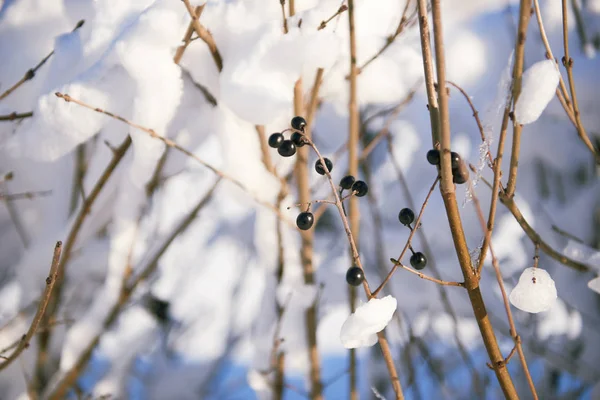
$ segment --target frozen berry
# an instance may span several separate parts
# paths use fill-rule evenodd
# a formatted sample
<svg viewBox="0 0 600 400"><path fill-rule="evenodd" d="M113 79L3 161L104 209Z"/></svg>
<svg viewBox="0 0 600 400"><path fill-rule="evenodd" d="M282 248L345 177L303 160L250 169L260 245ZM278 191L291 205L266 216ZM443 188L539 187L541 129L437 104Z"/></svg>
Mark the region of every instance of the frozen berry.
<svg viewBox="0 0 600 400"><path fill-rule="evenodd" d="M347 190L351 188L355 181L355 180L354 176L350 175L348 175L341 179L339 186L343 189Z"/></svg>
<svg viewBox="0 0 600 400"><path fill-rule="evenodd" d="M322 164L320 159L318 159L315 164L315 171L321 175L325 175L326 171ZM331 172L333 167L333 163L328 158L324 158L325 164L325 165L331 174Z"/></svg>
<svg viewBox="0 0 600 400"><path fill-rule="evenodd" d="M346 274L346 280L349 285L355 286L359 286L364 280L364 273L362 269L356 266L352 266L354 267L349 268Z"/></svg>
<svg viewBox="0 0 600 400"><path fill-rule="evenodd" d="M151 314L155 316L158 321L163 323L169 321L169 314L170 304L169 302L150 295L147 300L147 304L148 310Z"/></svg>
<svg viewBox="0 0 600 400"><path fill-rule="evenodd" d="M299 229L303 230L307 230L311 228L313 226L314 222L314 215L310 212L303 212L298 215L298 216L296 220L296 223Z"/></svg>
<svg viewBox="0 0 600 400"><path fill-rule="evenodd" d="M294 155L296 152L296 145L290 140L284 140L278 148L278 152L281 156L285 157L289 157Z"/></svg>
<svg viewBox="0 0 600 400"><path fill-rule="evenodd" d="M291 140L299 149L299 147L303 147L307 143L302 134L298 132L294 132L291 136Z"/></svg>
<svg viewBox="0 0 600 400"><path fill-rule="evenodd" d="M409 208L403 208L400 212L398 217L400 222L404 225L408 225L412 223L414 220L415 216L413 210Z"/></svg>
<svg viewBox="0 0 600 400"><path fill-rule="evenodd" d="M357 193L354 194L358 197L361 197L365 196L368 192L368 186L364 181L358 180L357 182L356 180L352 186L352 191Z"/></svg>
<svg viewBox="0 0 600 400"><path fill-rule="evenodd" d="M427 264L427 259L425 255L421 252L416 252L411 256L410 261L411 266L417 270L422 270Z"/></svg>
<svg viewBox="0 0 600 400"><path fill-rule="evenodd" d="M279 148L284 141L284 137L283 134L279 133L274 133L269 137L268 142L269 146L273 148Z"/></svg>
<svg viewBox="0 0 600 400"><path fill-rule="evenodd" d="M465 162L462 160L460 160L457 168L453 167L452 171L453 177L453 182L457 184L462 184L466 183L469 177L469 172Z"/></svg>
<svg viewBox="0 0 600 400"><path fill-rule="evenodd" d="M459 154L455 152L451 152L451 165L452 169L456 169L459 167L461 160L461 158Z"/></svg>
<svg viewBox="0 0 600 400"><path fill-rule="evenodd" d="M432 165L439 165L440 161L440 155L439 150L434 149L427 151L427 161Z"/></svg>
<svg viewBox="0 0 600 400"><path fill-rule="evenodd" d="M291 123L292 128L293 128L300 131L304 131L304 129L307 124L306 120L303 117L299 116L295 116L297 117L292 118Z"/></svg>

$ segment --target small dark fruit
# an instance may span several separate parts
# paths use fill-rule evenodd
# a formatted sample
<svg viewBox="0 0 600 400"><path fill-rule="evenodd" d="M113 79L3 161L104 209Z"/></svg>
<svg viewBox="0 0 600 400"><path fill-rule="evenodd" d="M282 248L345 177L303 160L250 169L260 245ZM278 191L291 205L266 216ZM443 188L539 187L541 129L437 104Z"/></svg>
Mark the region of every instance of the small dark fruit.
<svg viewBox="0 0 600 400"><path fill-rule="evenodd" d="M432 165L439 165L440 161L440 155L439 150L434 149L427 151L427 161Z"/></svg>
<svg viewBox="0 0 600 400"><path fill-rule="evenodd" d="M299 147L303 147L306 143L306 142L303 135L302 134L298 132L294 132L291 136L291 140L299 149Z"/></svg>
<svg viewBox="0 0 600 400"><path fill-rule="evenodd" d="M422 270L427 264L427 259L425 255L421 252L416 252L411 256L410 261L411 266L417 270Z"/></svg>
<svg viewBox="0 0 600 400"><path fill-rule="evenodd" d="M291 123L292 128L293 128L300 131L304 131L304 129L307 124L306 120L303 117L299 116L294 116L296 117L292 118Z"/></svg>
<svg viewBox="0 0 600 400"><path fill-rule="evenodd" d="M362 197L365 196L368 192L368 186L364 181L358 180L359 181L355 181L351 188L353 192L357 192L354 194L358 197Z"/></svg>
<svg viewBox="0 0 600 400"><path fill-rule="evenodd" d="M414 221L415 217L413 210L409 208L403 208L399 213L398 217L400 222L404 225L409 225Z"/></svg>
<svg viewBox="0 0 600 400"><path fill-rule="evenodd" d="M310 212L303 212L298 215L298 216L296 220L296 223L299 229L303 230L307 230L311 228L313 226L314 222L314 215Z"/></svg>
<svg viewBox="0 0 600 400"><path fill-rule="evenodd" d="M326 171L322 164L320 159L318 159L315 164L315 171L321 175L325 175ZM333 168L333 163L327 158L322 159L325 161L325 165L330 173L332 173L331 172Z"/></svg>
<svg viewBox="0 0 600 400"><path fill-rule="evenodd" d="M467 167L465 162L461 159L457 168L453 167L452 171L453 177L453 182L457 184L462 184L466 183L469 178L469 171Z"/></svg>
<svg viewBox="0 0 600 400"><path fill-rule="evenodd" d="M341 179L339 186L343 189L347 190L351 188L355 181L355 180L354 176L350 175L348 175Z"/></svg>
<svg viewBox="0 0 600 400"><path fill-rule="evenodd" d="M356 266L352 266L354 267L349 268L346 274L346 280L349 285L355 286L359 286L364 280L364 273L362 269Z"/></svg>
<svg viewBox="0 0 600 400"><path fill-rule="evenodd" d="M279 133L274 133L269 137L268 141L268 145L273 148L279 148L283 142L284 138L283 134Z"/></svg>
<svg viewBox="0 0 600 400"><path fill-rule="evenodd" d="M294 155L296 152L296 145L290 140L284 140L278 148L278 152L281 156L285 157L289 157Z"/></svg>
<svg viewBox="0 0 600 400"><path fill-rule="evenodd" d="M459 167L461 160L461 158L459 154L455 152L451 152L451 165L452 169L456 169Z"/></svg>

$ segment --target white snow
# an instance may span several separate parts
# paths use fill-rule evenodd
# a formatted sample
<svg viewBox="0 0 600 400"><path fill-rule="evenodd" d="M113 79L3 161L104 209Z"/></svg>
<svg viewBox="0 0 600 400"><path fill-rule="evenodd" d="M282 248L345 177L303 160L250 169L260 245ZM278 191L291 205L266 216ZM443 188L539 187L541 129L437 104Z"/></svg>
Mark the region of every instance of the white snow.
<svg viewBox="0 0 600 400"><path fill-rule="evenodd" d="M529 124L537 120L555 95L555 91L558 85L560 76L556 63L552 60L546 60L535 63L524 72L522 78L522 89L515 106L514 113L517 122L522 125Z"/></svg>
<svg viewBox="0 0 600 400"><path fill-rule="evenodd" d="M587 285L588 287L589 288L599 294L600 294L600 276L597 277L589 281Z"/></svg>
<svg viewBox="0 0 600 400"><path fill-rule="evenodd" d="M544 312L550 310L557 298L557 292L554 281L545 269L531 267L524 270L520 277L517 285L511 292L509 298L512 305L525 312L534 313Z"/></svg>
<svg viewBox="0 0 600 400"><path fill-rule="evenodd" d="M376 334L384 329L390 321L397 307L397 300L390 295L380 299L374 298L358 307L346 320L342 326L340 334L340 339L344 347L349 349L354 348L373 346L377 341Z"/></svg>

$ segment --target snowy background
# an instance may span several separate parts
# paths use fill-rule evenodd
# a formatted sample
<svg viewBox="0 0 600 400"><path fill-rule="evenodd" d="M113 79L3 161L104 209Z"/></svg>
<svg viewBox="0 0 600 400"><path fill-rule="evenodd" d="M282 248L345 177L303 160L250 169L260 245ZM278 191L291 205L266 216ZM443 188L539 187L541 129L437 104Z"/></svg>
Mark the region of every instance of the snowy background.
<svg viewBox="0 0 600 400"><path fill-rule="evenodd" d="M276 304L287 305L278 332L286 358L287 399L306 398L308 363L304 310L316 298L319 322L317 336L326 398L348 398L348 352L341 344L339 330L349 314L345 274L350 262L344 228L333 205L315 225L314 260L317 286L304 286L300 257L301 238L293 223L297 214L294 178L279 210L291 224L281 222L285 269L281 283L276 282L278 215L263 203L275 205L281 182L266 168L256 125L264 125L266 135L288 128L293 114L294 83L301 77L307 99L318 67L325 70L312 135L322 154L334 160L333 181L344 177L349 158L342 148L348 135L349 36L347 11L317 30L343 4L338 0L296 0L296 15L288 18L289 32L284 34L279 0L209 1L199 21L211 32L224 63L220 72L205 42L192 39L178 66L172 61L191 20L182 1L52 0L0 0L0 94L7 90L51 51L55 53L17 90L0 100L0 116L33 111L33 117L0 122L0 177L12 171L12 178L0 181L0 351L18 340L28 327L45 282L56 240L66 241L82 205L113 156L113 151L130 133L133 144L102 189L81 226L66 269L66 280L43 375L50 384L73 366L96 336L99 340L77 384L79 393L139 399L268 399L271 390L260 371L268 370L277 322ZM592 154L583 144L556 97L537 120L523 128L516 201L528 221L553 248L589 266L590 272L576 272L541 253L540 264L555 280L558 298L550 311L533 315L512 308L540 398L600 398L600 295L587 287L600 268L600 187ZM389 123L392 149L410 192L405 192L383 139L366 159L360 178L369 183L369 196L361 198L360 252L369 282L376 287L410 234L397 220L398 211L413 201L418 211L437 173L424 156L432 147L418 28L412 1L407 26L386 51L362 71L358 79L358 95L365 145L389 122L391 108L417 93ZM407 399L478 398L477 384L489 399L501 397L464 289L439 286L400 269L383 292L397 298L397 310L386 330ZM443 6L448 79L465 88L478 109L495 153L506 84L504 77L515 42L518 2L445 0ZM595 144L600 136L600 60L594 53L600 43L600 0L575 0L583 19L577 20L569 3L570 44L582 121ZM441 197L436 189L422 219L426 243L416 234L412 247L427 254L429 275L434 266L444 280L462 281ZM405 1L355 1L358 66L374 56L398 26ZM515 286L523 269L531 267L535 248L509 212L500 204L493 243L508 290ZM481 139L470 109L458 90L450 89L452 148L468 161L479 166ZM26 398L38 355L36 339L18 360L0 373L0 399ZM480 286L503 353L508 355L513 345L494 272L486 262ZM376 346L359 350L359 385L363 398L373 397L372 387L392 399L388 375ZM169 148L143 131L54 96L57 91L121 116L169 138L245 186L241 189L184 154ZM563 56L561 1L541 1L542 16L555 57ZM465 185L456 188L469 249L475 251L484 238ZM109 327L104 322L118 300L125 274L136 276L149 267L156 267L138 286ZM525 68L546 58L534 15L528 28ZM154 266L152 257L216 184L209 197L187 229L176 236ZM311 199L331 197L324 177L313 172L314 154L309 155ZM282 158L270 147L267 151L279 177L288 175L297 158ZM530 396L517 358L508 365L520 394ZM474 188L487 215L491 191L479 180ZM9 198L11 194L41 191L31 199ZM168 316L156 311L156 304L168 304ZM455 320L441 298L447 295ZM493 173L484 167L482 175L491 181ZM79 19L86 24L73 31Z"/></svg>

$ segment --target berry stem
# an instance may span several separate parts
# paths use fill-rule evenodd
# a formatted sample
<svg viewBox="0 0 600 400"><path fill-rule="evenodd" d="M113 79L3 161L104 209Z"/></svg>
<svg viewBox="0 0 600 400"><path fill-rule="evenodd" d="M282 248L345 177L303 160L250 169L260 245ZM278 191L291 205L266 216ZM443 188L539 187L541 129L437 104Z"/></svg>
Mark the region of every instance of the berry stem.
<svg viewBox="0 0 600 400"><path fill-rule="evenodd" d="M423 213L434 190L440 178L441 177L437 176L432 185L428 193L417 217L415 221L415 225L418 226L422 217ZM374 295L378 294L385 286L395 272L399 265L402 265L398 262L396 262L384 280L374 292ZM401 261L404 256L411 245L412 238L416 232L416 229L411 229L411 232L403 249L400 255L397 260Z"/></svg>
<svg viewBox="0 0 600 400"><path fill-rule="evenodd" d="M464 287L464 283L461 282L445 281L435 278L429 276L403 264L395 259L391 258L390 260L395 267L400 267L416 275L421 278L438 284L444 286L449 286ZM374 296L383 288L378 288L373 294Z"/></svg>

